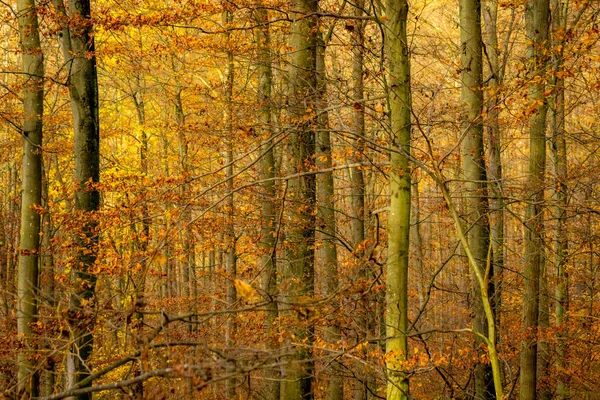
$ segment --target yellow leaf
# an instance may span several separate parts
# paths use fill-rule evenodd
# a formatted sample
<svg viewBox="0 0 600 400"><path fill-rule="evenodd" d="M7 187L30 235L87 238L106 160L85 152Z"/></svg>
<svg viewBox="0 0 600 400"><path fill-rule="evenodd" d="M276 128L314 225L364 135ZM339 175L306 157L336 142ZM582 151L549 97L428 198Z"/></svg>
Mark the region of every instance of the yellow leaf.
<svg viewBox="0 0 600 400"><path fill-rule="evenodd" d="M241 280L235 279L234 281L234 285L236 289L237 295L241 298L249 302L253 300L258 295L255 289L249 284Z"/></svg>

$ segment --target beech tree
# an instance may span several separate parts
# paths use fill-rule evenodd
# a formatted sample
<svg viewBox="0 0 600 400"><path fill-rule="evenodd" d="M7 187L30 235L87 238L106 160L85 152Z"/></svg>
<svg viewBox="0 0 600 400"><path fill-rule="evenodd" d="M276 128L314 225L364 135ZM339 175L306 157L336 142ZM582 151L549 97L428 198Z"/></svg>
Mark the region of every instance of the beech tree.
<svg viewBox="0 0 600 400"><path fill-rule="evenodd" d="M386 15L389 19L385 25L385 43L388 60L388 98L390 117L391 142L394 147L390 155L390 201L388 223L388 250L386 292L386 351L387 399L396 400L409 398L409 375L403 364L408 358L408 262L411 192L410 150L411 142L411 98L410 75L410 51L406 32L409 6L407 1L388 1L386 5Z"/></svg>
<svg viewBox="0 0 600 400"><path fill-rule="evenodd" d="M465 180L465 192L468 211L467 218L469 228L468 235L469 246L477 265L471 266L486 276L488 287L481 290L493 291L493 265L489 257L489 228L486 175L486 166L484 156L482 111L483 111L482 66L481 2L465 0L460 2L461 58L461 96L464 115L462 122L463 136L461 146L462 167ZM477 353L481 353L484 342L479 335L488 336L488 328L482 300L476 295L480 292L479 283L473 276L473 305L474 313L473 327L475 334L475 348ZM491 367L485 363L476 363L474 371L475 398L493 398L494 391ZM493 297L493 292L487 295Z"/></svg>
<svg viewBox="0 0 600 400"><path fill-rule="evenodd" d="M98 210L101 196L95 186L99 182L100 172L100 133L97 72L94 39L92 34L91 11L90 0L72 0L66 5L60 0L55 0L54 4L62 18L62 28L59 35L65 63L69 68L68 85L70 96L74 130L75 179L78 185L75 197L75 216L81 219L82 224L78 231L74 233L74 240L77 245L72 272L73 293L69 297L69 322L71 326L71 345L67 357L68 385L72 388L92 385L86 379L90 374L90 368L87 363L93 351L94 297L96 278L91 270L96 260L98 237L94 212ZM91 399L91 394L87 393L76 397L80 399Z"/></svg>
<svg viewBox="0 0 600 400"><path fill-rule="evenodd" d="M538 338L537 338L540 309L540 272L545 261L545 250L543 244L544 221L543 212L546 153L546 124L547 104L544 92L546 87L543 76L548 62L549 1L528 1L526 11L526 24L527 36L530 41L527 52L529 63L528 70L529 76L532 80L530 92L533 113L530 118L530 148L528 178L529 197L525 219L524 241L525 255L523 305L523 321L524 337L521 350L520 385L520 400L535 400L537 396Z"/></svg>
<svg viewBox="0 0 600 400"><path fill-rule="evenodd" d="M317 77L316 73L317 45L317 22L318 0L298 0L293 3L293 19L290 35L290 45L294 50L290 61L288 102L292 128L290 140L290 173L299 175L289 180L289 199L287 206L291 222L288 228L287 239L289 243L288 258L283 277L289 286L286 301L297 303L310 301L314 294L314 267L315 217L313 211L316 204L316 193L315 178L314 174L302 174L312 168L315 151L315 136L314 121L317 108ZM312 358L311 344L314 339L314 329L311 325L298 327L293 330L296 344L292 344L296 354L296 360L292 361L281 384L281 400L304 399L312 399L314 395L313 381L314 365Z"/></svg>
<svg viewBox="0 0 600 400"><path fill-rule="evenodd" d="M40 41L36 5L33 0L17 2L19 19L19 30L22 50L23 76L23 123L22 128L23 150L22 185L20 247L18 274L17 308L18 334L23 338L26 351L19 353L18 368L19 391L27 398L39 396L39 374L33 360L36 350L34 324L37 320L38 309L40 237L41 224L40 212L42 200L42 126L44 91L44 78L43 55Z"/></svg>

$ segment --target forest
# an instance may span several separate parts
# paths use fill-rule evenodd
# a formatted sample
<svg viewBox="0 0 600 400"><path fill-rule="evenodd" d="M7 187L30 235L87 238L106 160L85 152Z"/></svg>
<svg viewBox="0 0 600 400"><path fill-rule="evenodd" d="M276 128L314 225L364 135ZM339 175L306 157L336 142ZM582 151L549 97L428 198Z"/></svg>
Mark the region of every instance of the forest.
<svg viewBox="0 0 600 400"><path fill-rule="evenodd" d="M560 400L600 398L600 164L600 1L586 0L2 0L0 10L0 398L10 400L188 399L339 400L478 399Z"/></svg>

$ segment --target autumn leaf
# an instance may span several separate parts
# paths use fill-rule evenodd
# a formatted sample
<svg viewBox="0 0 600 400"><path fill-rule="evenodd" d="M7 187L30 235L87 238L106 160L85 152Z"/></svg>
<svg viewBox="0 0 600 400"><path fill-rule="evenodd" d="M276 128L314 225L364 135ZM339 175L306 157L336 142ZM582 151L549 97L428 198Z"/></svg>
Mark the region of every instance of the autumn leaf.
<svg viewBox="0 0 600 400"><path fill-rule="evenodd" d="M248 302L253 302L258 298L258 294L254 288L250 284L238 279L234 279L234 285L236 289L237 295L244 300Z"/></svg>

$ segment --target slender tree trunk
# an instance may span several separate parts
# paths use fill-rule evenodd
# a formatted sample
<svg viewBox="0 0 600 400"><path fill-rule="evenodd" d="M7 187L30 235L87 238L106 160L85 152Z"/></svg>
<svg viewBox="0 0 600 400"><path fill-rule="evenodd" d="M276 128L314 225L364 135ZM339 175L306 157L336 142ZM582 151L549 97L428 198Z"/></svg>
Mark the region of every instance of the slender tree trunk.
<svg viewBox="0 0 600 400"><path fill-rule="evenodd" d="M317 33L318 23L318 0L294 0L292 6L292 23L290 37L290 45L293 49L289 74L289 113L293 123L290 138L290 172L295 174L310 171L314 163L315 145L315 114L317 97L316 66ZM314 295L314 257L315 219L313 211L316 203L315 178L311 173L291 179L288 184L290 203L289 217L291 221L288 230L287 238L289 248L285 276L288 287L287 301L295 304L310 301ZM281 385L281 400L313 399L313 382L314 362L312 358L312 345L314 338L314 328L309 321L304 321L301 313L296 313L300 323L290 329L295 337L292 343L296 356L286 368L286 376Z"/></svg>
<svg viewBox="0 0 600 400"><path fill-rule="evenodd" d="M353 22L353 29L351 33L352 49L352 94L353 98L352 127L354 138L354 150L353 161L357 163L364 160L365 117L364 108L364 87L363 72L364 50L364 22L359 19ZM359 279L369 280L368 260L365 260L364 246L365 236L365 181L362 167L354 167L350 170L351 192L351 235L356 259L358 259ZM361 400L369 398L369 389L374 389L374 382L364 373L358 372L358 387L355 393L355 399ZM360 316L363 334L358 340L362 341L371 333L372 329L370 322L374 319L369 315ZM355 4L353 14L358 18L364 17L364 0L358 0ZM367 296L362 300L366 303L365 310L369 308L370 300ZM369 349L364 346L362 356L366 358Z"/></svg>
<svg viewBox="0 0 600 400"><path fill-rule="evenodd" d="M530 150L528 180L528 201L525 219L525 259L523 305L523 323L524 335L520 360L520 400L535 400L537 396L537 338L539 319L540 272L544 256L543 213L545 164L546 158L546 120L547 106L544 94L547 59L549 12L549 0L529 0L526 9L526 31L529 44L527 54L529 65L529 76L532 81L529 97L535 112L530 118Z"/></svg>
<svg viewBox="0 0 600 400"><path fill-rule="evenodd" d="M352 64L353 102L352 127L355 138L354 163L361 162L364 158L365 117L364 112L364 91L363 70L364 48L364 26L361 20L354 21L354 27L352 33ZM352 239L355 248L365 240L365 191L364 174L361 167L352 167L351 172L352 223L351 227ZM363 16L364 0L357 0L354 10L354 15L359 18ZM364 269L365 265L360 267Z"/></svg>
<svg viewBox="0 0 600 400"><path fill-rule="evenodd" d="M460 0L461 78L462 82L461 97L463 111L462 128L464 137L461 144L462 165L465 182L466 208L468 209L467 222L470 227L468 234L468 240L471 251L477 263L474 267L479 269L480 273L487 275L487 282L493 282L493 268L486 268L488 259L489 237L486 166L484 160L482 110L483 112L482 67L481 0ZM474 366L474 399L494 399L494 388L491 367L488 363L476 362ZM472 279L473 307L473 330L487 338L488 328L481 296L477 296L481 289L474 272ZM483 354L484 342L480 336L475 335L474 346L480 360ZM493 287L487 287L489 298Z"/></svg>
<svg viewBox="0 0 600 400"><path fill-rule="evenodd" d="M98 240L94 213L99 207L100 195L94 186L99 180L99 130L97 73L90 0L69 0L67 10L62 0L54 0L55 6L59 13L63 15L63 26L59 35L64 56L70 72L68 84L71 99L74 127L75 178L80 186L75 194L75 211L81 218L82 224L75 236L77 247L75 261L73 265L73 291L70 296L69 314L72 336L72 342L67 357L68 387L72 388L89 375L90 367L86 364L93 350L94 298L96 277L89 271L96 259ZM91 394L76 396L77 400L91 400ZM73 20L80 21L78 26L71 29L67 22Z"/></svg>
<svg viewBox="0 0 600 400"><path fill-rule="evenodd" d="M149 265L148 256L148 242L150 238L150 220L147 202L147 196L145 187L140 187L142 201L141 208L142 217L141 226L141 232L138 232L134 223L132 226L136 233L135 238L132 242L134 253L138 257L141 268L139 272L132 272L130 276L134 287L133 300L132 306L136 311L131 326L133 332L135 347L140 348L143 344L143 338L144 314L141 312L145 302L146 277ZM138 141L140 145L139 150L140 171L144 177L148 177L148 137L146 131L146 112L142 82L139 70L137 70L135 78L135 91L131 95L137 114L137 119L140 135ZM144 383L140 382L132 387L133 394L132 397L137 400L142 400L144 396ZM134 375L138 376L145 372L140 358L140 361L134 369Z"/></svg>
<svg viewBox="0 0 600 400"><path fill-rule="evenodd" d="M318 259L322 267L324 296L334 296L338 288L338 275L335 210L334 191L334 179L332 170L332 153L328 114L326 110L327 106L327 89L325 59L326 45L319 31L318 37L318 45L316 53L317 91L317 110L316 159L317 169L329 169L329 171L318 174L316 179L317 225L321 242L321 247L317 249ZM326 372L327 380L324 399L329 400L343 400L343 381L339 365L335 359L330 364L330 370ZM324 332L324 339L335 348L340 339L340 331L337 321L332 321Z"/></svg>
<svg viewBox="0 0 600 400"><path fill-rule="evenodd" d="M41 264L41 281L40 285L46 305L47 313L51 315L55 312L57 302L55 296L55 280L54 276L55 270L52 244L53 232L53 227L52 220L49 208L48 181L48 167L43 170L44 175L42 191L42 195L43 205L45 212L42 217L42 239ZM40 396L50 396L54 391L56 376L56 369L54 357L50 353L44 361L44 369L42 370ZM52 349L53 341L51 338L45 338L45 344L46 350Z"/></svg>
<svg viewBox="0 0 600 400"><path fill-rule="evenodd" d="M386 303L386 354L387 400L404 400L409 398L409 377L404 364L408 357L408 342L407 338L408 320L408 283L409 239L411 195L411 177L409 161L410 155L411 131L410 51L407 39L406 28L409 6L406 0L388 0L386 4L386 13L385 48L388 59L388 99L391 123L392 145L397 151L391 152L390 159L390 205L388 223L388 249Z"/></svg>
<svg viewBox="0 0 600 400"><path fill-rule="evenodd" d="M31 325L37 320L39 286L38 282L40 245L40 214L37 208L42 206L42 140L43 90L43 58L40 42L36 6L34 0L18 0L17 4L24 79L23 108L24 117L22 130L23 142L22 191L21 210L21 230L20 234L17 301L17 326L18 334L23 337L24 345L18 356L18 375L19 391L25 393L26 398L39 396L39 375L35 360L36 346L35 341L36 335Z"/></svg>
<svg viewBox="0 0 600 400"><path fill-rule="evenodd" d="M234 78L234 60L232 51L227 48L226 55L227 61L225 73L225 101L224 124L225 139L227 146L225 164L226 162L225 172L228 179L226 187L229 193L227 201L228 224L226 235L227 236L226 271L228 279L227 284L227 303L230 308L236 303L236 291L234 283L236 276L236 263L237 259L236 252L236 242L234 220L235 212L233 191L234 187L233 152L234 143L233 132L233 106L232 102ZM236 329L235 313L227 316L226 331L226 346L230 351L234 343L234 333ZM232 377L227 379L226 384L226 391L229 399L234 399L236 395L237 378ZM226 8L223 12L222 18L224 27L226 30L233 21L231 11ZM230 33L227 31L225 35L226 46L229 46ZM228 368L228 374L235 373L235 366L231 365ZM225 7L229 6L224 3Z"/></svg>
<svg viewBox="0 0 600 400"><path fill-rule="evenodd" d="M275 204L276 190L274 179L276 169L272 141L272 100L271 96L272 80L269 22L268 10L264 8L257 8L254 15L257 25L255 32L258 45L257 53L258 93L257 99L260 107L259 112L259 124L258 135L261 141L260 152L261 156L260 165L260 179L266 181L263 185L263 194L261 214L262 220L260 245L262 254L261 261L261 281L262 289L269 298L265 323L265 329L268 335L268 345L274 352L279 348L274 331L274 322L278 315L278 307L276 299L277 293L276 227L278 223ZM264 400L279 400L280 392L280 372L275 369L268 369L264 371L265 383Z"/></svg>
<svg viewBox="0 0 600 400"><path fill-rule="evenodd" d="M181 183L180 188L182 216L181 239L183 250L183 259L182 264L184 297L189 301L190 306L188 311L193 313L196 309L196 301L198 290L198 286L196 270L196 253L194 236L191 223L193 218L192 211L192 205L187 201L191 201L190 190L190 169L188 157L188 142L185 130L185 116L181 94L183 88L179 88L176 93L175 98L175 115L177 126L180 169L183 182ZM191 334L194 325L190 324L188 328ZM192 296L195 300L191 301Z"/></svg>
<svg viewBox="0 0 600 400"><path fill-rule="evenodd" d="M558 73L564 69L564 37L568 12L568 1L558 0L552 0L552 37L553 75L550 82L553 87L553 94L550 99L549 118L549 123L551 138L551 152L553 165L554 193L554 263L556 268L557 280L555 291L555 323L558 339L556 360L557 376L556 396L560 400L569 398L565 371L567 367L567 342L564 330L566 325L566 315L568 303L568 277L566 269L566 256L568 248L568 240L567 231L565 226L567 214L566 209L568 201L567 190L568 167L567 160L567 150L565 132L565 83Z"/></svg>
<svg viewBox="0 0 600 400"><path fill-rule="evenodd" d="M503 181L501 154L501 134L499 120L499 113L500 99L498 93L502 81L501 68L499 62L499 52L497 32L497 20L498 4L497 0L485 0L484 15L486 49L490 72L489 86L492 93L488 102L487 118L488 132L488 173L490 197L490 226L492 246L492 263L494 270L493 307L496 312L495 316L497 331L501 331L499 312L502 302L502 287L504 264L504 214Z"/></svg>
<svg viewBox="0 0 600 400"><path fill-rule="evenodd" d="M189 197L189 177L188 142L185 133L185 116L181 94L183 89L179 88L175 96L175 117L177 126L178 138L178 144L180 168L183 181L180 190L182 205L181 203L183 225L182 230L181 239L184 255L182 266L184 290L183 294L188 300L194 293L196 286L195 261L195 250L193 234L190 224L192 217L192 206L184 201Z"/></svg>

